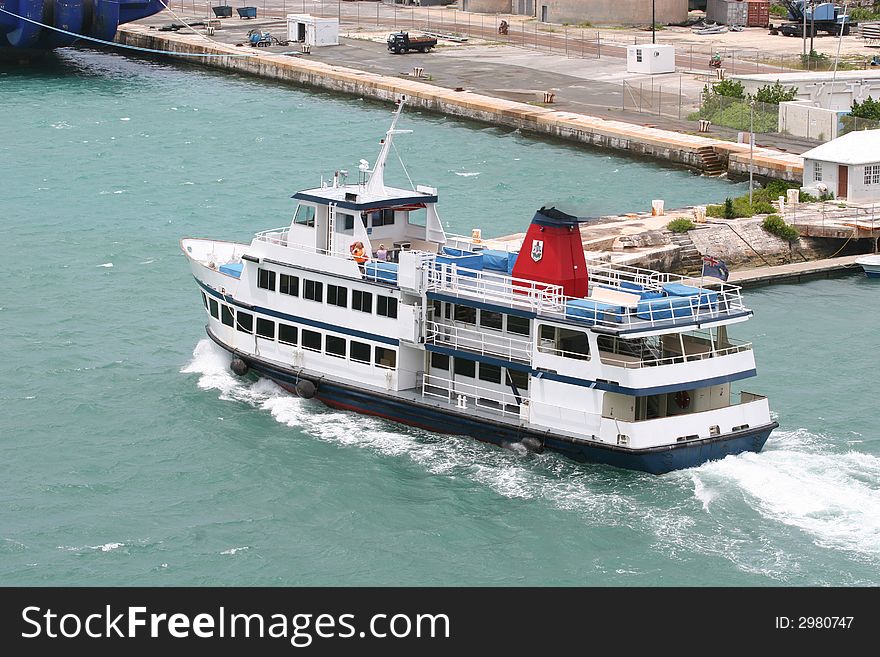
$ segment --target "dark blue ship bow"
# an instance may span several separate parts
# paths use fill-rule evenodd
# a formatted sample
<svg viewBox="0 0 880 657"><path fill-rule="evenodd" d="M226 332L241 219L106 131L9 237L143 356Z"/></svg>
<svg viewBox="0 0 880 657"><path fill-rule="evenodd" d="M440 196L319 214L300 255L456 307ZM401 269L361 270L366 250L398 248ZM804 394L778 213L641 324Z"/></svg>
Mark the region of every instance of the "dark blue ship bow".
<svg viewBox="0 0 880 657"><path fill-rule="evenodd" d="M113 39L119 25L153 15L165 8L160 0L0 0L0 22L0 52L14 50L49 50L59 47L71 45L79 39L78 35L109 41ZM41 25L48 25L72 34L57 31Z"/></svg>

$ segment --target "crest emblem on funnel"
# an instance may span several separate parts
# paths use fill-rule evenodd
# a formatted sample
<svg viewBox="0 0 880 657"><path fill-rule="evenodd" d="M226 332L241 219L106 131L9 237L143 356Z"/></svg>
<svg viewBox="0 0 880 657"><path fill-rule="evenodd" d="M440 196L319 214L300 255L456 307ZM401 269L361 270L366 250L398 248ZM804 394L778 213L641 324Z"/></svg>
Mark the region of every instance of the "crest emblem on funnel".
<svg viewBox="0 0 880 657"><path fill-rule="evenodd" d="M544 242L541 240L533 240L531 252L531 257L535 262L539 262L542 258L543 254L543 246Z"/></svg>

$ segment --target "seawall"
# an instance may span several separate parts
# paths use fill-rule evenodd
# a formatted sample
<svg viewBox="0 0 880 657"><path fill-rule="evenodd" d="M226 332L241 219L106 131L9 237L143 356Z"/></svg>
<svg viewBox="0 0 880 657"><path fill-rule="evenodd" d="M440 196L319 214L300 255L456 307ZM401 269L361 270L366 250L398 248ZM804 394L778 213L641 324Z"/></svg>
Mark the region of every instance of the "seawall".
<svg viewBox="0 0 880 657"><path fill-rule="evenodd" d="M749 166L749 146L701 136L685 134L543 107L440 87L415 80L381 75L310 60L306 57L254 52L208 40L200 35L156 31L142 25L130 24L118 30L116 41L123 44L156 50L181 52L181 56L166 56L217 68L389 102L404 93L410 104L426 110L617 150L703 170L705 165L699 150L708 147L714 150L732 173L747 174ZM803 160L800 156L765 148L755 148L753 161L755 174L767 178L801 182L803 171ZM216 54L216 57L192 58L186 54Z"/></svg>

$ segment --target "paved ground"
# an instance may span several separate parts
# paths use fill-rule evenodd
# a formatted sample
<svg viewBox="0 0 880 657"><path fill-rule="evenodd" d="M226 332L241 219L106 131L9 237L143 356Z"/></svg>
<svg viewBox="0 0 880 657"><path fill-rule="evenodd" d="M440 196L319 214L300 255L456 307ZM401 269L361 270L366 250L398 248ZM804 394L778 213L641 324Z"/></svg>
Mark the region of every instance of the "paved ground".
<svg viewBox="0 0 880 657"><path fill-rule="evenodd" d="M383 41L389 31L409 21L444 33L456 31L485 32L487 37L494 34L496 17L459 13L450 21L453 10L399 10L395 19L392 8L376 2L324 2L304 0L257 0L258 16L257 20L224 19L212 38L223 43L245 43L249 29L267 30L278 39L286 39L286 23L280 16L305 10L314 14L334 15L337 10L343 15L343 37L338 47L314 48L308 58L391 76L410 74L415 66L422 68L428 82L447 88L462 88L482 94L528 103L542 104L545 90L555 93L553 108L697 135L697 123L686 119L698 106L699 93L710 77L706 71L680 69L676 73L652 76L627 73L621 47L603 46L599 53L581 55L569 38L570 55L558 44L555 52L511 45L488 38L469 38L466 44L444 39L435 51L396 56L388 53ZM174 23L203 21L210 5L191 2L140 22L157 27ZM779 135L758 135L757 144L797 154L816 146L816 142ZM736 141L738 131L712 125L709 136ZM299 53L298 47L273 46L267 51ZM564 36L557 33L538 34L550 40L561 40ZM441 26L438 16L447 17ZM469 25L461 20L468 15ZM423 20L419 14L434 18Z"/></svg>

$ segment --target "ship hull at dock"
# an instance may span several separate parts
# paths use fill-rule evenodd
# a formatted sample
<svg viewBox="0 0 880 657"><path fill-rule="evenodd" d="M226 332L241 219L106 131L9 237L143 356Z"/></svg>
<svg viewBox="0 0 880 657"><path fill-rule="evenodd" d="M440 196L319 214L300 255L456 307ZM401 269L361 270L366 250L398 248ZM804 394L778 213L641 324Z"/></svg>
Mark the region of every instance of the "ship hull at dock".
<svg viewBox="0 0 880 657"><path fill-rule="evenodd" d="M470 436L479 440L508 448L520 445L531 451L546 449L557 452L579 462L594 463L657 474L698 466L706 462L745 452L759 452L778 423L772 422L766 425L700 440L689 441L661 447L637 450L538 431L412 400L359 388L264 361L226 345L208 329L208 336L223 349L246 363L251 371L272 381L295 395L297 382L306 378L316 384L315 398L330 407L375 416L438 433Z"/></svg>

